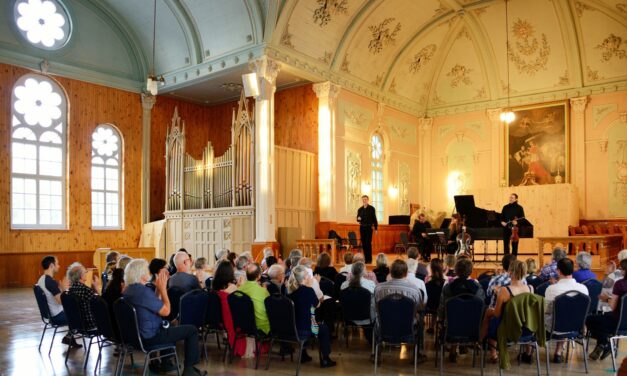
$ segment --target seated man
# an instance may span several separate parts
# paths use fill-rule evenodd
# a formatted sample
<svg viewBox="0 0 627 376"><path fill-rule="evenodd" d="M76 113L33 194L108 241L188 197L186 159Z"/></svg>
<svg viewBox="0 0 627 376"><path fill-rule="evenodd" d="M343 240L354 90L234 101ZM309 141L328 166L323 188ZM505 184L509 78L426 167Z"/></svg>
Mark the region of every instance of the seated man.
<svg viewBox="0 0 627 376"><path fill-rule="evenodd" d="M264 300L270 295L267 289L261 286L259 282L261 274L260 265L251 262L246 269L246 281L237 289L240 291L249 296L253 303L253 306L256 326L258 330L266 334L268 334L270 330L269 320L267 316Z"/></svg>
<svg viewBox="0 0 627 376"><path fill-rule="evenodd" d="M420 213L415 221L411 231L414 241L416 242L424 260L429 261L432 246L427 234L427 229L433 228L429 221L428 222L424 213Z"/></svg>
<svg viewBox="0 0 627 376"><path fill-rule="evenodd" d="M142 259L135 259L128 264L125 271L126 288L123 295L125 300L135 307L140 335L145 344L154 345L174 343L180 340L185 340L184 350L185 354L183 376L207 375L206 371L200 371L194 365L198 363L199 359L198 335L197 328L191 325L168 326L167 328L162 326L162 317L169 315L171 308L167 293L168 272L165 268L160 270L155 281L156 293L144 285L151 279L147 261Z"/></svg>
<svg viewBox="0 0 627 376"><path fill-rule="evenodd" d="M177 287L186 292L188 292L196 289L200 289L200 285L197 277L191 274L191 266L192 262L186 252L179 251L175 255L173 261L177 271L171 277L168 282L168 287Z"/></svg>
<svg viewBox="0 0 627 376"><path fill-rule="evenodd" d="M69 266L67 273L67 277L70 283L68 293L77 297L79 302L82 317L83 317L87 329L93 329L97 327L90 307L91 300L97 295L97 291L100 291L100 279L97 275L93 274L92 286L88 287L85 283L87 278L87 270L81 263L75 262Z"/></svg>
<svg viewBox="0 0 627 376"><path fill-rule="evenodd" d="M407 259L406 264L407 262L408 271L406 279L414 285L420 290L422 298L420 303L421 307L425 305L427 301L428 297L426 287L424 281L416 277L416 272L419 262L415 259Z"/></svg>
<svg viewBox="0 0 627 376"><path fill-rule="evenodd" d="M567 257L566 250L560 247L555 247L552 253L552 259L551 263L543 266L540 273L538 277L544 282L549 281L554 282L558 279L557 268L557 262L562 259Z"/></svg>
<svg viewBox="0 0 627 376"><path fill-rule="evenodd" d="M68 325L66 316L61 303L61 296L62 290L67 290L68 281L66 276L61 285L54 279L54 275L59 271L59 264L57 258L53 256L45 256L42 260L41 264L44 272L37 282L37 284L45 294L50 313L50 322L55 325L64 326ZM74 348L78 348L83 347L74 340L72 336L68 334L63 338L62 343L70 345Z"/></svg>
<svg viewBox="0 0 627 376"><path fill-rule="evenodd" d="M269 268L268 272L268 276L270 280L266 283L266 288L270 294L274 294L287 295L287 289L284 282L285 280L285 270L283 266L279 264L274 264Z"/></svg>
<svg viewBox="0 0 627 376"><path fill-rule="evenodd" d="M546 330L550 332L552 330L554 306L555 298L559 295L569 291L577 291L589 296L588 290L586 286L576 281L573 277L574 264L570 259L565 258L558 261L557 264L558 282L551 285L545 290L545 324ZM553 360L554 363L563 363L564 360L562 354L564 343L562 340L561 342L557 342Z"/></svg>

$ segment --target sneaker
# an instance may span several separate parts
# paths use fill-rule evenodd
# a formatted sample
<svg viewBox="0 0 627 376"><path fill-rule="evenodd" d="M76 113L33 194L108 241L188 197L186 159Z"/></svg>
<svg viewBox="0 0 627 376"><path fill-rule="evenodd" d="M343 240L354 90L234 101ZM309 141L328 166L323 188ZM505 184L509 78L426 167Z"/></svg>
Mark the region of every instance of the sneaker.
<svg viewBox="0 0 627 376"><path fill-rule="evenodd" d="M320 367L323 368L328 368L336 366L336 362L330 359L331 358L325 358L327 359L323 359L320 363Z"/></svg>
<svg viewBox="0 0 627 376"><path fill-rule="evenodd" d="M594 350L590 353L589 358L592 360L598 360L606 348L607 347L599 344L597 344Z"/></svg>
<svg viewBox="0 0 627 376"><path fill-rule="evenodd" d="M553 361L553 363L560 364L564 362L563 355L559 354L554 354Z"/></svg>

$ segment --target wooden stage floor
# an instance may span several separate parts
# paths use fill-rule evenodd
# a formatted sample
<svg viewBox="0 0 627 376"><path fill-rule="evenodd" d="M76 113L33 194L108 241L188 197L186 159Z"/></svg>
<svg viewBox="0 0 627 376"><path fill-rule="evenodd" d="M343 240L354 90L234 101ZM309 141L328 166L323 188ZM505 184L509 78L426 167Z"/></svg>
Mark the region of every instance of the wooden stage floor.
<svg viewBox="0 0 627 376"><path fill-rule="evenodd" d="M97 355L94 346L85 373L82 368L84 350L72 350L67 366L63 363L66 347L60 343L61 339L58 335L51 355L46 354L52 336L47 334L40 354L37 350L42 327L32 290L28 288L0 290L0 339L0 375L30 376L35 375L72 375L93 374ZM316 361L302 365L301 375L373 375L373 364L369 361L370 348L365 339L354 334L350 342L350 350L346 349L344 339L334 340L332 344L332 358L339 363L336 368L320 370ZM214 341L209 343L209 360L200 362L199 368L206 369L209 375L237 376L242 375L257 375L264 376L293 375L296 367L287 359L283 363L277 355L273 356L270 370L254 370L254 360L235 359L231 365L225 366ZM383 362L377 374L384 375L412 375L412 365L408 358L412 352L405 349L385 349L383 353ZM471 368L472 361L470 355L459 355L456 364L451 364L445 356L445 374L458 376L479 375L479 368ZM551 374L557 376L579 374L584 375L581 351L579 347L577 352L568 364L552 365ZM438 375L438 369L434 367L433 336L426 335L426 353L428 361L418 366L418 374L423 375ZM589 375L611 375L611 362L609 358L601 362L589 361ZM115 358L112 353L112 348L103 350L103 365L95 374L108 375L113 373ZM505 374L528 375L536 375L535 365L526 365L516 366L514 361L513 369ZM144 358L137 353L134 368L127 363L123 374L141 374L140 364ZM489 363L486 367L486 375L498 375L498 367ZM623 345L619 356L622 360L627 354L627 345ZM542 373L546 372L545 365L542 361ZM541 348L541 359L544 359L544 350ZM178 349L182 360L182 348Z"/></svg>

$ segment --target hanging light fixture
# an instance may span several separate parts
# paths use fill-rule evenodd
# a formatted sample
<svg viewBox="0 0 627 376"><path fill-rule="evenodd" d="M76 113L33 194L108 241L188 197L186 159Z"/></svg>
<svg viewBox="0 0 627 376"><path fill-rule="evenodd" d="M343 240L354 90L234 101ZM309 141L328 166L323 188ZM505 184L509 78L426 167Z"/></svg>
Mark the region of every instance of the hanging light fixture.
<svg viewBox="0 0 627 376"><path fill-rule="evenodd" d="M155 73L155 56L156 34L156 0L154 0L153 13L153 29L152 52L152 61L150 73L148 74L146 84L146 90L152 95L157 95L158 91L158 86L161 85L161 86L165 85L165 80L162 75L156 76Z"/></svg>
<svg viewBox="0 0 627 376"><path fill-rule="evenodd" d="M515 119L515 113L511 110L510 103L510 79L509 58L508 54L509 50L509 34L508 11L508 1L510 0L505 0L505 21L506 47L505 52L506 58L507 80L507 106L504 111L500 112L500 120L506 124L512 123Z"/></svg>

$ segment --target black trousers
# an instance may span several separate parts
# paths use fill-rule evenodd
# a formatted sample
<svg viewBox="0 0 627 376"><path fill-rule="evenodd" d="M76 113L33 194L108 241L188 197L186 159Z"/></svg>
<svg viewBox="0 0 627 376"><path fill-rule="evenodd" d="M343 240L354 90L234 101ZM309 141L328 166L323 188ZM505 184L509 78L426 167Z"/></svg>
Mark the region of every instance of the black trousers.
<svg viewBox="0 0 627 376"><path fill-rule="evenodd" d="M366 264L372 264L372 235L373 231L371 226L360 226L360 236Z"/></svg>
<svg viewBox="0 0 627 376"><path fill-rule="evenodd" d="M613 314L597 314L588 316L586 320L586 325L588 329L591 333L591 337L595 338L598 344L605 346L609 345L609 339L616 328L617 324L617 320Z"/></svg>
<svg viewBox="0 0 627 376"><path fill-rule="evenodd" d="M191 325L181 325L176 327L172 326L166 329L162 329L152 338L142 340L148 345L153 345L169 343L175 343L180 340L184 340L185 342L184 350L185 354L184 365L186 367L191 367L199 362L199 351L198 332L196 327Z"/></svg>
<svg viewBox="0 0 627 376"><path fill-rule="evenodd" d="M510 228L506 226L507 227L503 227L503 238L504 250L504 254L509 254L510 252L510 239L512 232ZM518 250L518 241L514 242L511 242L511 249L514 256L517 256Z"/></svg>

